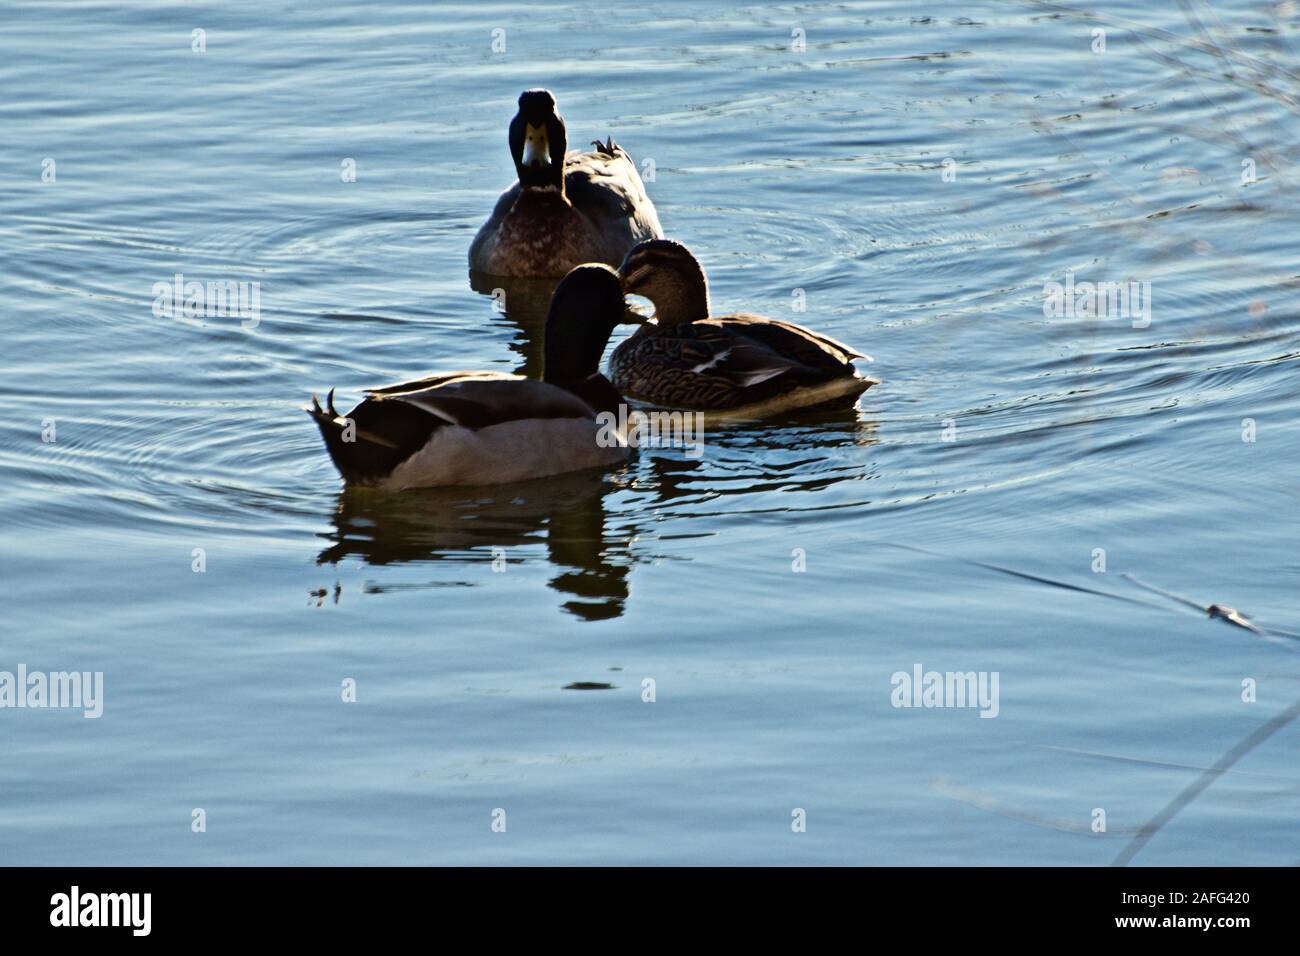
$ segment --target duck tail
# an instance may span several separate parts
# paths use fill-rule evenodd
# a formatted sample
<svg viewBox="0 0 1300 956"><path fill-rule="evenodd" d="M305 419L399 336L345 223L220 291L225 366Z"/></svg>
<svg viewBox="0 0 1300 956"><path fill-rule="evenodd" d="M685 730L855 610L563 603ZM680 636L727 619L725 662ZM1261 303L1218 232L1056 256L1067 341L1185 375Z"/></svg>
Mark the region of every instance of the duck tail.
<svg viewBox="0 0 1300 956"><path fill-rule="evenodd" d="M365 482L370 476L365 475L360 467L362 455L360 447L363 443L355 439L355 424L339 414L334 405L334 388L327 393L326 404L323 408L314 392L311 396L311 404L303 408L315 421L320 431L327 450L335 466L345 480L349 482ZM353 434L347 434L350 426Z"/></svg>
<svg viewBox="0 0 1300 956"><path fill-rule="evenodd" d="M303 408L317 424L331 459L342 476L348 483L366 485L382 482L397 466L425 443L436 424L427 413L401 402L384 403L386 411L382 416L377 416L370 400L364 402L346 416L338 412L334 405L334 388L327 393L326 403L323 408L314 393L311 398L311 404Z"/></svg>

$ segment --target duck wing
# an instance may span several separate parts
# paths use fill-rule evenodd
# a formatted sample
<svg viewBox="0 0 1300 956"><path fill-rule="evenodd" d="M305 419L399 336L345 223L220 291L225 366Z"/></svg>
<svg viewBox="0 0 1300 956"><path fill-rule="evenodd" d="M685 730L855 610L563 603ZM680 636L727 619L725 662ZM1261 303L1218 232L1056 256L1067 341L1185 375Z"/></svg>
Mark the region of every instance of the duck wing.
<svg viewBox="0 0 1300 956"><path fill-rule="evenodd" d="M447 423L475 430L510 421L595 416L592 408L576 395L558 386L512 374L489 372L458 372L431 376L425 379L368 390L367 402L382 406L400 403L414 407Z"/></svg>
<svg viewBox="0 0 1300 956"><path fill-rule="evenodd" d="M666 405L706 409L723 409L763 398L771 392L780 392L804 382L824 378L824 374L792 358L779 354L759 341L734 332L720 324L706 321L689 323L636 335L621 344L610 360L615 385L624 392Z"/></svg>
<svg viewBox="0 0 1300 956"><path fill-rule="evenodd" d="M831 337L796 324L747 313L707 319L706 323L715 323L728 330L761 343L777 353L791 358L805 365L832 373L852 372L852 363L855 358L871 361L871 357L850 347Z"/></svg>
<svg viewBox="0 0 1300 956"><path fill-rule="evenodd" d="M655 208L648 195L638 171L630 156L612 140L592 152L569 152L565 162L565 193L576 210L591 222L597 233L611 249L618 246L613 256L619 260L633 244L645 239L662 237L662 231Z"/></svg>

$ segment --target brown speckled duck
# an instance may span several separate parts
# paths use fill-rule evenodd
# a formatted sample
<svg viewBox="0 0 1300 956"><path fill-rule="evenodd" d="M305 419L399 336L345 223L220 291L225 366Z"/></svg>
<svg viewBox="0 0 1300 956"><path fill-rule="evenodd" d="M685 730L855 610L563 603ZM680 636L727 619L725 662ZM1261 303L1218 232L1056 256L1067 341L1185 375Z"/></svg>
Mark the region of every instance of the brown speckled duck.
<svg viewBox="0 0 1300 956"><path fill-rule="evenodd" d="M397 490L415 487L484 485L525 480L589 468L615 466L629 458L628 446L606 440L611 432L597 418L603 412L615 418L623 398L599 371L600 360L615 325L627 320L618 274L605 265L578 266L561 281L554 294L546 326L544 377L539 381L492 371L454 372L369 390L366 398L344 416L334 410L332 389L323 409L314 395L308 410L318 426L334 464L348 483Z"/></svg>
<svg viewBox="0 0 1300 956"><path fill-rule="evenodd" d="M615 267L638 241L663 236L657 214L631 157L611 140L595 144L595 152L567 152L566 127L550 91L535 88L519 95L518 112L509 126L509 144L519 178L499 199L489 220L481 227L469 250L469 268L484 274L511 277L560 277L580 263L601 262Z"/></svg>
<svg viewBox="0 0 1300 956"><path fill-rule="evenodd" d="M795 408L852 406L860 394L878 381L858 374L853 360L871 358L836 340L796 324L745 313L710 317L707 281L702 268L687 247L673 240L657 239L642 242L630 251L619 269L625 294L644 296L655 305L654 323L644 325L615 349L609 363L612 382L624 394L662 406L727 413L739 417L759 417Z"/></svg>

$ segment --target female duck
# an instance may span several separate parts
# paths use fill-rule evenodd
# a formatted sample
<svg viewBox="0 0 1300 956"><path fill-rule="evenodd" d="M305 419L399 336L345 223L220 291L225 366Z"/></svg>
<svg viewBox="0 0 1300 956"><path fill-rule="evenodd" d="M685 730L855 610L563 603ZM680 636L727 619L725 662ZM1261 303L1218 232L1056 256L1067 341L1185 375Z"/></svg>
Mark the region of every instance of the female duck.
<svg viewBox="0 0 1300 956"><path fill-rule="evenodd" d="M852 361L871 358L833 339L798 325L745 313L710 318L706 276L696 259L682 243L658 238L638 244L619 268L625 293L643 296L655 305L655 323L645 325L616 348L610 360L611 380L622 393L663 406L726 412L737 417L756 417L799 407L850 407L876 380L860 376Z"/></svg>
<svg viewBox="0 0 1300 956"><path fill-rule="evenodd" d="M580 263L602 262L615 267L639 240L663 236L657 215L631 157L611 140L595 144L596 152L567 152L566 128L551 92L538 88L520 94L517 113L509 126L509 143L519 180L501 195L489 220L481 227L469 250L469 266L477 272L506 277L559 277Z"/></svg>
<svg viewBox="0 0 1300 956"><path fill-rule="evenodd" d="M625 320L624 301L616 273L604 265L586 265L573 270L556 288L546 324L545 365L542 382L491 371L457 372L369 390L366 398L344 416L334 409L332 388L323 410L314 394L307 410L317 423L334 464L349 483L398 490L415 487L488 484L523 480L598 466L609 467L626 461L630 451L624 442L608 440L612 430L596 418L601 413L616 414L623 399L597 369L614 325Z"/></svg>

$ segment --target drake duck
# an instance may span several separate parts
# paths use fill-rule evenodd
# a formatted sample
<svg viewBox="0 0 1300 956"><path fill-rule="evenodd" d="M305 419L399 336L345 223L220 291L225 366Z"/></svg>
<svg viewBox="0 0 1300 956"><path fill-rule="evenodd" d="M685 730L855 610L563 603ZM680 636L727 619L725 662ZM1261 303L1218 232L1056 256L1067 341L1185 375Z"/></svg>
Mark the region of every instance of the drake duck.
<svg viewBox="0 0 1300 956"><path fill-rule="evenodd" d="M598 369L613 327L627 319L618 274L605 265L585 265L571 271L556 288L547 319L543 380L489 371L453 372L368 390L367 397L344 416L334 409L332 388L323 409L315 395L306 410L316 422L335 466L350 485L376 485L393 491L416 487L479 485L526 480L588 468L616 466L627 460L631 450L609 423L617 420L622 397Z"/></svg>
<svg viewBox="0 0 1300 956"><path fill-rule="evenodd" d="M657 239L639 243L618 268L625 293L649 299L655 307L654 320L623 341L613 352L609 365L613 384L624 394L663 406L727 413L736 417L759 417L799 407L847 408L877 380L860 375L852 362L872 358L838 341L796 324L745 313L711 317L705 273L689 249L677 241Z"/></svg>
<svg viewBox="0 0 1300 956"><path fill-rule="evenodd" d="M509 145L519 179L500 197L488 221L479 230L469 250L470 270L496 276L519 277L560 277L580 263L601 262L615 267L639 240L663 236L657 214L631 157L610 139L604 144L595 141L595 152L567 152L567 130L550 91L535 88L519 95L518 110L509 127Z"/></svg>

